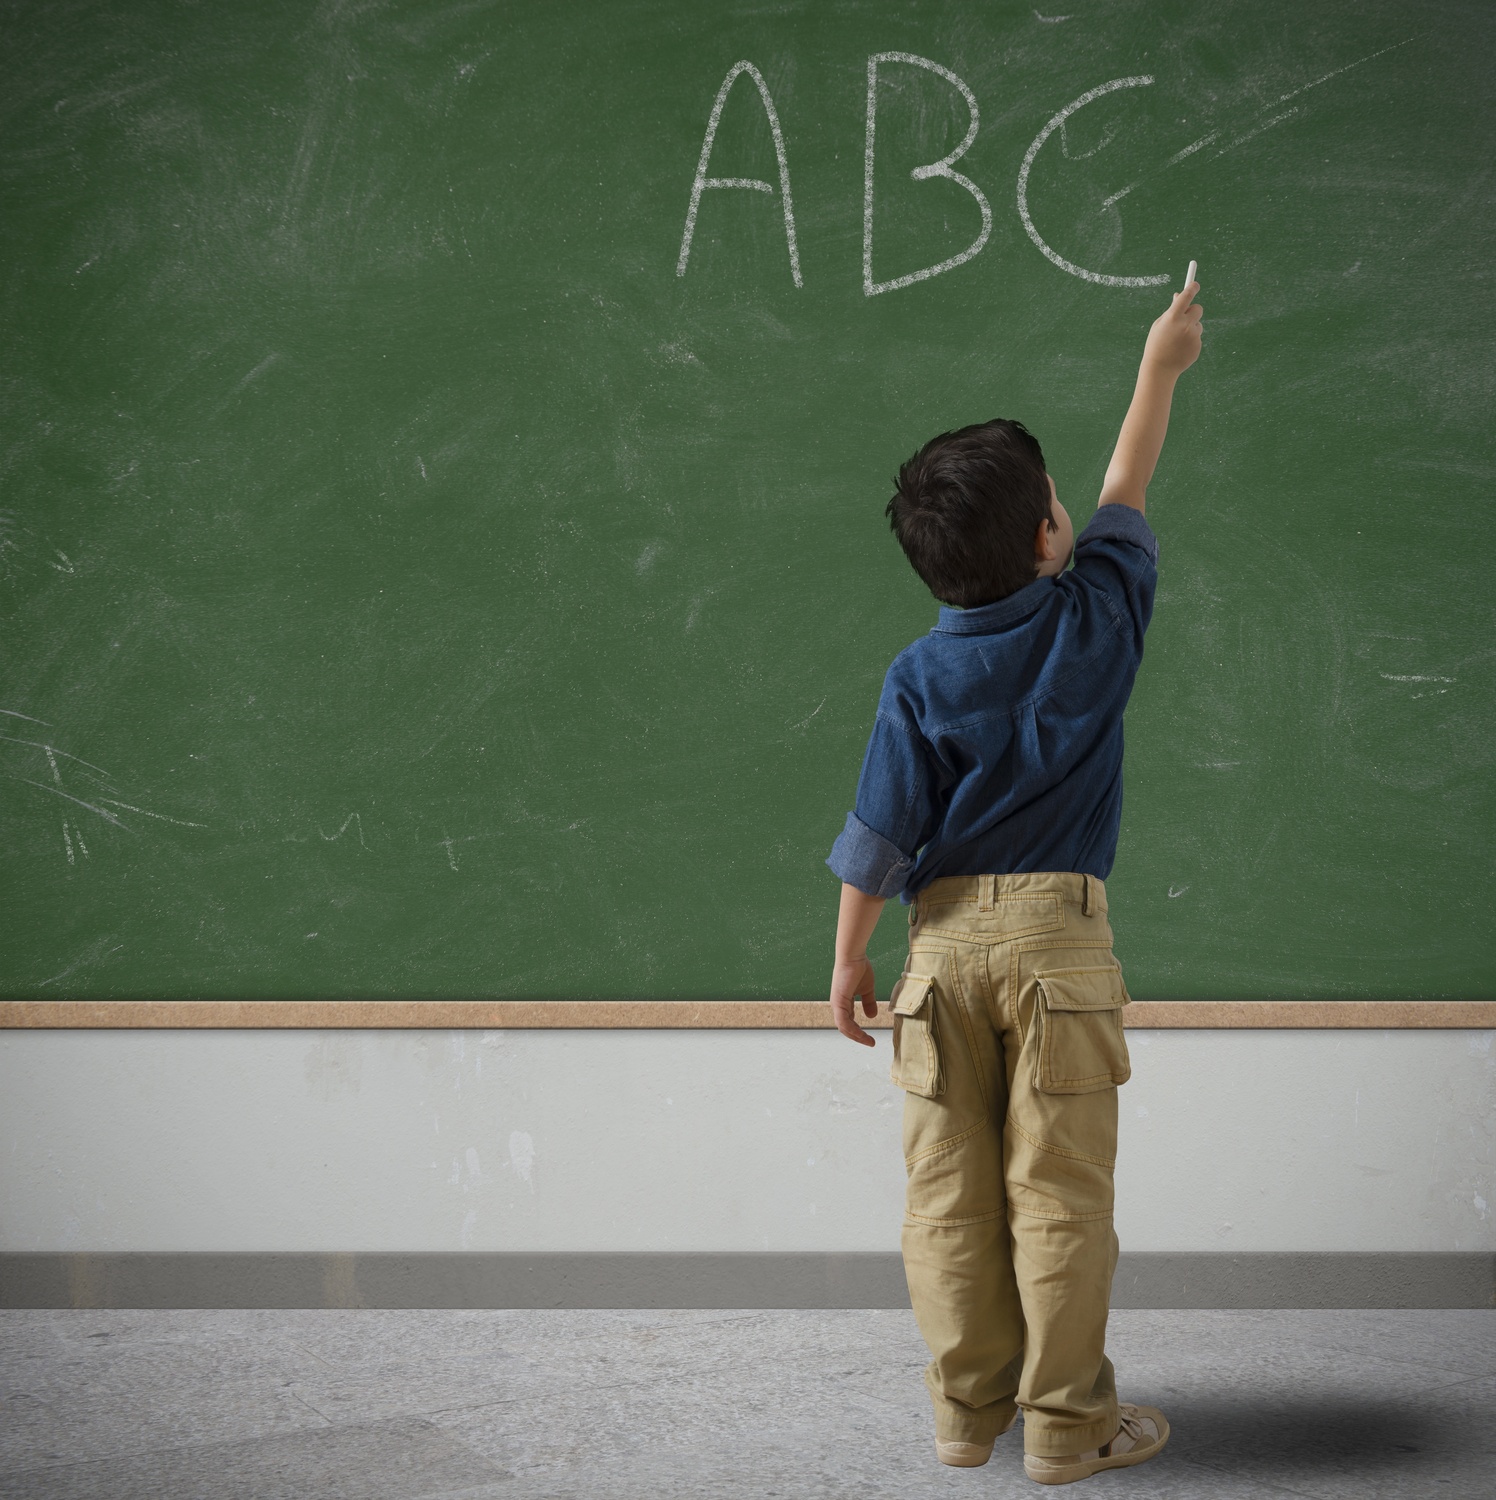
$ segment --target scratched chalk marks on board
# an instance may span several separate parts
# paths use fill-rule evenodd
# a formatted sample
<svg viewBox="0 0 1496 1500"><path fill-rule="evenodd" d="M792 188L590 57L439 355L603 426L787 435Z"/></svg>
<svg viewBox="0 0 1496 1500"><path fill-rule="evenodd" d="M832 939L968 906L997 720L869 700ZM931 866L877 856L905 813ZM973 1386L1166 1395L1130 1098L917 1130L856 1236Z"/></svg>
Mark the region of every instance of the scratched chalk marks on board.
<svg viewBox="0 0 1496 1500"><path fill-rule="evenodd" d="M177 826L201 829L208 825L144 808L114 795L119 789L109 771L53 743L53 737L34 737L52 726L45 721L13 710L0 708L6 730L0 730L0 744L16 758L11 763L20 767L1 773L8 779L33 788L83 811L124 832L135 833L138 829L112 809ZM70 866L91 856L83 829L91 820L69 809L61 817L61 851ZM36 772L48 778L40 780L23 772L32 768L28 761L34 763ZM71 779L64 780L65 767ZM16 728L20 733L4 732Z"/></svg>
<svg viewBox="0 0 1496 1500"><path fill-rule="evenodd" d="M112 941L114 934L107 934L89 944L73 961L60 971L37 982L37 989L43 989L56 984L78 972L101 964L113 954L121 951L124 945Z"/></svg>
<svg viewBox="0 0 1496 1500"><path fill-rule="evenodd" d="M1104 212L1143 183L1152 181L1162 173L1218 142L1225 133L1232 138L1207 158L1212 160L1237 149L1279 124L1299 114L1302 106L1280 111L1279 106L1355 68L1409 44L1417 38L1408 38L1336 68L1279 96L1259 110L1234 133L1223 126L1216 127L1182 147L1158 167L1122 187L1103 200L1099 211ZM1099 151L1111 140L1108 132L1095 150ZM1063 142L1064 124L1060 127ZM1074 112L1072 106L1065 114Z"/></svg>
<svg viewBox="0 0 1496 1500"><path fill-rule="evenodd" d="M1172 277L1167 273L1133 276L1114 276L1083 268L1063 256L1047 242L1036 227L1028 204L1028 188L1031 171L1044 143L1059 129L1066 159L1080 159L1097 154L1107 146L1115 133L1115 126L1108 126L1096 148L1080 157L1071 152L1065 139L1066 122L1077 112L1094 101L1118 90L1152 86L1156 79L1149 74L1117 78L1090 89L1055 114L1029 146L1019 171L1015 205L1029 239L1054 265L1082 279L1104 286L1135 287L1170 284ZM1279 106L1363 64L1409 44L1414 38L1408 38L1334 69L1278 97L1207 159L1213 159L1236 149L1299 113L1299 106L1280 111ZM1181 163L1219 141L1226 127L1215 128L1175 152L1157 169L1121 187L1102 200L1099 211L1105 213L1144 182Z"/></svg>
<svg viewBox="0 0 1496 1500"><path fill-rule="evenodd" d="M329 833L319 827L318 831L324 842L335 842L344 836L351 825L356 825L356 833L358 842L361 847L368 849L365 841L361 815L357 810L348 814L335 832Z"/></svg>
<svg viewBox="0 0 1496 1500"><path fill-rule="evenodd" d="M1091 89L1067 105L1049 121L1027 150L1018 177L1016 199L1018 214L1031 241L1054 265L1084 280L1106 286L1133 287L1169 284L1171 275L1112 276L1081 267L1062 256L1041 236L1032 218L1028 202L1028 185L1032 167L1043 145L1057 128L1063 144L1066 123L1075 113L1097 99L1121 89L1152 86L1156 79L1148 74L1114 79ZM1408 44L1415 38L1408 38L1334 69L1282 95L1258 112L1257 118L1234 135L1232 139L1206 159L1213 159L1236 149L1299 113L1300 106L1280 111L1279 106L1363 64ZM1159 168L1118 189L1103 200L1099 210L1104 213L1146 181L1179 164L1221 139L1223 127L1210 131L1176 151ZM1085 156L1095 155L1110 143L1115 127L1108 127L1097 147ZM1063 154L1069 159L1075 159L1067 146Z"/></svg>

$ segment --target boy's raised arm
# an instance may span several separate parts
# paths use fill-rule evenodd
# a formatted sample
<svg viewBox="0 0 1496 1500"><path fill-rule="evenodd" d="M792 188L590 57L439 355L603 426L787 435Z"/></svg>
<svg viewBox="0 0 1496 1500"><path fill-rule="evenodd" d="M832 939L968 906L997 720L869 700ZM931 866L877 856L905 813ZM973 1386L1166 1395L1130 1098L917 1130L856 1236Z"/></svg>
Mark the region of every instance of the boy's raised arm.
<svg viewBox="0 0 1496 1500"><path fill-rule="evenodd" d="M1193 301L1200 287L1193 279L1154 323L1148 335L1133 398L1124 421L1103 485L1098 505L1124 504L1141 511L1145 509L1146 488L1152 477L1166 435L1175 381L1200 356L1202 307Z"/></svg>

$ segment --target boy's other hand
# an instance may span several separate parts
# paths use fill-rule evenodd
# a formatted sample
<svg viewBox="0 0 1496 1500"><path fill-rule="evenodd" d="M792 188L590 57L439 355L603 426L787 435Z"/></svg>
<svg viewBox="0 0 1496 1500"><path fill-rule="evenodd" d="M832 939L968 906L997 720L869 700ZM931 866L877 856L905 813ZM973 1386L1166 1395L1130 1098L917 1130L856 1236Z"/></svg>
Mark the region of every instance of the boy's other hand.
<svg viewBox="0 0 1496 1500"><path fill-rule="evenodd" d="M875 1039L856 1021L856 1001L861 996L864 1014L870 1019L877 1015L873 965L864 957L856 960L838 961L834 967L830 996L830 1003L836 1026L843 1035L864 1045L875 1046Z"/></svg>
<svg viewBox="0 0 1496 1500"><path fill-rule="evenodd" d="M1193 300L1200 289L1198 281L1191 281L1183 290L1172 298L1171 305L1152 325L1145 344L1144 363L1176 377L1196 361L1201 353L1203 307Z"/></svg>

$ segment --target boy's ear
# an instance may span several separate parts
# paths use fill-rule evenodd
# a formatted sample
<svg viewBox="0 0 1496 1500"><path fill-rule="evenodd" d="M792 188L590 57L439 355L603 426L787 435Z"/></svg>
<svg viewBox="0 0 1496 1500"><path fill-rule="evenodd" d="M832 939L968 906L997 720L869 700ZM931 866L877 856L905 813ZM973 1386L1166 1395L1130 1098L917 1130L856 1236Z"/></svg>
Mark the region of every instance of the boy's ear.
<svg viewBox="0 0 1496 1500"><path fill-rule="evenodd" d="M1058 527L1051 517L1046 517L1038 526L1035 536L1034 550L1036 559L1040 562L1052 561L1057 555L1055 538L1058 534Z"/></svg>

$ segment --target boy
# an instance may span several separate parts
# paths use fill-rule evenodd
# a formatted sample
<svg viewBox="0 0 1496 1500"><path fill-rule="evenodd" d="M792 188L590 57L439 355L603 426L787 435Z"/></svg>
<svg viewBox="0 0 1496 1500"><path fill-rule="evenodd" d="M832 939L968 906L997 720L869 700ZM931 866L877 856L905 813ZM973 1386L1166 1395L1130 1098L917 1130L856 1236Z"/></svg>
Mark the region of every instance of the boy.
<svg viewBox="0 0 1496 1500"><path fill-rule="evenodd" d="M1144 517L1145 492L1163 444L1175 380L1199 357L1202 313L1192 279L1150 328L1137 381L1093 519L1072 547L1073 533L1035 439L1017 422L998 420L937 436L904 465L886 514L913 567L943 603L936 629L898 655L886 677L852 812L827 862L843 882L830 1001L839 1031L863 1045L875 1044L854 1018L858 996L868 1018L878 1013L866 945L888 896L909 902L910 956L894 992L893 1077L906 1091L904 1146L909 1182L902 1246L912 1305L933 1359L925 1372L935 1411L937 1457L948 1465L980 1466L1023 1408L1026 1473L1041 1484L1062 1484L1153 1457L1170 1433L1160 1411L1119 1403L1103 1341L1117 1248L1112 1219L1118 1085L1130 1075L1120 1009L1129 1000L1113 951L1103 883L1114 861L1121 806L1122 716L1141 657L1155 591L1157 542Z"/></svg>

